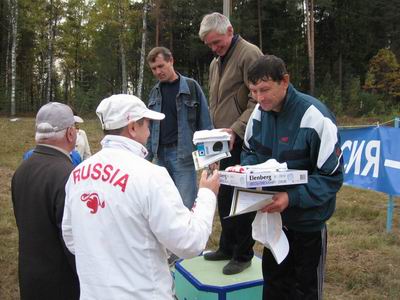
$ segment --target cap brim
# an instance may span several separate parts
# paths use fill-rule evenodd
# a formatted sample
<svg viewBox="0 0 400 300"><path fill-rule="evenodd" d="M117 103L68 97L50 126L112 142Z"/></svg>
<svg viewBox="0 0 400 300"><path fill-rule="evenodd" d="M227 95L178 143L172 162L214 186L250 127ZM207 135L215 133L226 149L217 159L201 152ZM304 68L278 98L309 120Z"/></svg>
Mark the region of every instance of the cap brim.
<svg viewBox="0 0 400 300"><path fill-rule="evenodd" d="M82 118L78 116L74 115L75 124L76 123L83 123L84 122Z"/></svg>
<svg viewBox="0 0 400 300"><path fill-rule="evenodd" d="M157 112L151 110L147 110L149 111L146 111L144 115L143 116L143 117L154 120L161 120L165 118L165 114Z"/></svg>

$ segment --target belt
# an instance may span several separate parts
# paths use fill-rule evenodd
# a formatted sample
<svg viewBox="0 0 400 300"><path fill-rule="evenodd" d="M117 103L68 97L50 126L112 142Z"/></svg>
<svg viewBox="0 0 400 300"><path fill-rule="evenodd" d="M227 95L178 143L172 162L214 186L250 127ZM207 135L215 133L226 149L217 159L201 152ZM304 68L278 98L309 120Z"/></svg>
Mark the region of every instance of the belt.
<svg viewBox="0 0 400 300"><path fill-rule="evenodd" d="M162 144L160 145L161 147L168 148L176 147L177 146L177 142L172 142L174 143Z"/></svg>

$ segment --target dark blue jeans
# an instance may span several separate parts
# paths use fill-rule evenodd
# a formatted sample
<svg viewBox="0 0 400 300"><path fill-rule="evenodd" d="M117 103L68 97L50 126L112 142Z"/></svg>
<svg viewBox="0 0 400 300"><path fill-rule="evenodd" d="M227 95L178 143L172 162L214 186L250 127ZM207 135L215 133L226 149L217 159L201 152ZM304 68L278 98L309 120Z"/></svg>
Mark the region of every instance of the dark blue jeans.
<svg viewBox="0 0 400 300"><path fill-rule="evenodd" d="M158 152L158 158L156 161L157 165L165 167L173 180L182 198L184 205L189 209L191 209L197 196L197 174L195 169L194 164L192 159L186 161L177 159L177 149L176 145L172 146L166 146L160 145Z"/></svg>

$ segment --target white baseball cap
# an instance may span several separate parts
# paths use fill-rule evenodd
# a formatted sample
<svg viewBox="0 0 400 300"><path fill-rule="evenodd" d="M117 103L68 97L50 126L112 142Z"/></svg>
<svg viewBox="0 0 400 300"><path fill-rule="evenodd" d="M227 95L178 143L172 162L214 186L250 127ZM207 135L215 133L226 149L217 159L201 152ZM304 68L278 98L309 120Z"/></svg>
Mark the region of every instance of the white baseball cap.
<svg viewBox="0 0 400 300"><path fill-rule="evenodd" d="M136 96L124 94L117 94L104 99L101 101L96 110L98 116L102 125L102 130L110 130L122 128L131 122L134 122L144 118L155 120L161 120L165 118L165 115L148 109L144 103Z"/></svg>
<svg viewBox="0 0 400 300"><path fill-rule="evenodd" d="M72 109L67 105L57 102L49 102L41 107L38 112L36 116L36 133L44 133L57 132L72 126L74 125L75 121Z"/></svg>

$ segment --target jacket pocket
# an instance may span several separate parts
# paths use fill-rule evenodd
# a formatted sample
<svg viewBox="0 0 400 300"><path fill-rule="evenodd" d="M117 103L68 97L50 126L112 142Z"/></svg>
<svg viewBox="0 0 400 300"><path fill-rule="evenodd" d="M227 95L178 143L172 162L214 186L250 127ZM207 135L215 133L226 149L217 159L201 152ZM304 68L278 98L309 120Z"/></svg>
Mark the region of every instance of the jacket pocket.
<svg viewBox="0 0 400 300"><path fill-rule="evenodd" d="M157 100L156 102L156 99L150 99L148 103L148 108L151 108L153 111L156 104Z"/></svg>
<svg viewBox="0 0 400 300"><path fill-rule="evenodd" d="M243 112L244 111L240 108L239 101L237 95L234 95L234 101L236 109L239 115L240 116Z"/></svg>
<svg viewBox="0 0 400 300"><path fill-rule="evenodd" d="M198 121L199 109L200 109L198 101L188 100L186 100L182 103L184 103L187 113L187 119L190 129L194 132L197 130L198 126Z"/></svg>
<svg viewBox="0 0 400 300"><path fill-rule="evenodd" d="M234 97L236 108L240 116L246 109L247 109L249 100L249 91L245 85L243 84L238 90L235 94Z"/></svg>

